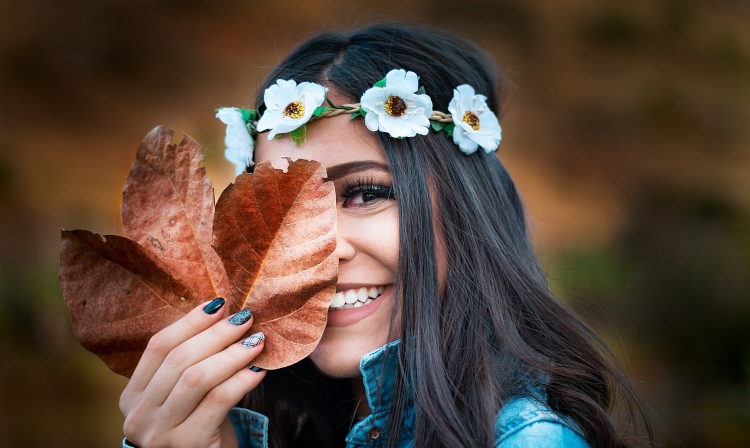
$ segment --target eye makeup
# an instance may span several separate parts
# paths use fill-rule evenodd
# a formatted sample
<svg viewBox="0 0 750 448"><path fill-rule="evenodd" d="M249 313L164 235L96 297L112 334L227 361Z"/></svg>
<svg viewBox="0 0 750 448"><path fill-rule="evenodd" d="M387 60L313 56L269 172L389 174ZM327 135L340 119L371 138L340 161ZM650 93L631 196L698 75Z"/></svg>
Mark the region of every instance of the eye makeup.
<svg viewBox="0 0 750 448"><path fill-rule="evenodd" d="M345 179L340 188L339 196L342 198L344 207L355 207L373 205L383 200L395 200L395 194L391 185L383 180L378 180L371 176L369 177L356 177Z"/></svg>

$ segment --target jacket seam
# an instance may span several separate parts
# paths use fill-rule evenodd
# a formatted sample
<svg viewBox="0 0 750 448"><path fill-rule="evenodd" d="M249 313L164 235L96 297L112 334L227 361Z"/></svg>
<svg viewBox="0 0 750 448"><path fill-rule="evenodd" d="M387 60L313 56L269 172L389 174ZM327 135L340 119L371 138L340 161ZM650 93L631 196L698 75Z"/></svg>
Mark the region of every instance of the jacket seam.
<svg viewBox="0 0 750 448"><path fill-rule="evenodd" d="M556 416L542 413L542 415L537 415L533 418L527 419L519 417L522 421L518 422L514 421L505 425L497 431L495 447L498 447L506 439L527 427L533 424L546 422L558 425L569 430L585 440L585 437L576 429L567 424L558 417Z"/></svg>

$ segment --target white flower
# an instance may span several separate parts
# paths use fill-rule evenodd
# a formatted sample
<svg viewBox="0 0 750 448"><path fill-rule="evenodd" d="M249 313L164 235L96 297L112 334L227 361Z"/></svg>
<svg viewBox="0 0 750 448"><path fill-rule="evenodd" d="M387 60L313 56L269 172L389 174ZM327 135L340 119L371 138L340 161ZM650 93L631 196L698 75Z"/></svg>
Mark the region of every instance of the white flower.
<svg viewBox="0 0 750 448"><path fill-rule="evenodd" d="M230 161L236 165L236 175L241 174L249 166L254 165L253 159L254 145L254 141L251 135L250 131L241 111L237 108L220 108L217 112L216 117L220 119L227 127L225 141L226 148L225 157Z"/></svg>
<svg viewBox="0 0 750 448"><path fill-rule="evenodd" d="M394 138L405 137L412 137L417 134L427 135L430 125L429 119L432 113L432 102L430 96L418 92L418 77L414 72L397 69L389 72L386 76L384 86L378 86L368 89L362 96L360 101L362 109L366 112L365 123L369 130L387 132Z"/></svg>
<svg viewBox="0 0 750 448"><path fill-rule="evenodd" d="M487 106L485 96L476 94L472 86L464 84L454 89L454 96L448 107L455 125L453 132L454 141L464 153L469 154L474 153L480 145L487 153L497 150L501 139L501 128L496 116Z"/></svg>
<svg viewBox="0 0 750 448"><path fill-rule="evenodd" d="M258 131L270 130L268 137L269 140L273 139L277 134L288 133L297 129L306 124L313 115L314 111L324 100L327 89L317 83L303 82L298 85L294 80L285 80L279 79L275 84L270 86L264 93L264 102L267 108L258 122Z"/></svg>

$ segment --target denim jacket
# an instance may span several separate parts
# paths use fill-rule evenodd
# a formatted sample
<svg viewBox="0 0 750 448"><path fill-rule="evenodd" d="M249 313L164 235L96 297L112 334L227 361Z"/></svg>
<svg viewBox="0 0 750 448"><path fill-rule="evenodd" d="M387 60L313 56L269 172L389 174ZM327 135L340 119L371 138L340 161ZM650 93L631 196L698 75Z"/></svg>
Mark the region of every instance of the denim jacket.
<svg viewBox="0 0 750 448"><path fill-rule="evenodd" d="M496 448L589 448L579 429L569 420L554 413L544 404L526 397L518 397L507 402L499 412L496 422ZM386 438L388 412L391 404L391 394L398 363L398 340L365 355L360 362L360 370L362 374L368 403L372 411L370 415L353 426L346 439L348 448L361 447L378 448L383 446ZM239 440L240 448L267 448L268 418L261 414L247 409L235 407L231 410L229 416ZM414 409L408 407L403 416L400 434L399 448L412 448ZM382 386L378 400L378 383L381 378L381 369L385 373L382 378ZM123 448L130 448L124 441ZM384 360L387 365L382 369Z"/></svg>
<svg viewBox="0 0 750 448"><path fill-rule="evenodd" d="M496 448L589 448L582 434L572 422L555 414L543 404L520 396L507 402L498 415L496 423ZM391 394L398 362L397 347L400 341L395 341L364 356L360 363L367 399L372 412L369 416L354 425L346 439L348 448L361 447L377 448L383 446L386 438L388 412L391 404ZM230 412L230 417L239 439L241 448L267 448L268 419L263 415L247 409L235 408ZM402 421L399 448L407 448L412 447L414 407L406 409ZM379 401L377 396L379 380L386 350L389 346L382 382Z"/></svg>

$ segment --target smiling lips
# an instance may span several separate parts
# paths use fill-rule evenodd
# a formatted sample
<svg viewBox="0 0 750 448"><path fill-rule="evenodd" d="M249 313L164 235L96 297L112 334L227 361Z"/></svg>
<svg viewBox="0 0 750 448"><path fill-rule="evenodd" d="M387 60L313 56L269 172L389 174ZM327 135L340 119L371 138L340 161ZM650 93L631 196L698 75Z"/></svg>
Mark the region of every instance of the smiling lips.
<svg viewBox="0 0 750 448"><path fill-rule="evenodd" d="M379 286L363 287L341 291L336 293L332 302L329 308L332 310L355 308L371 303L383 293L385 289L385 285Z"/></svg>

